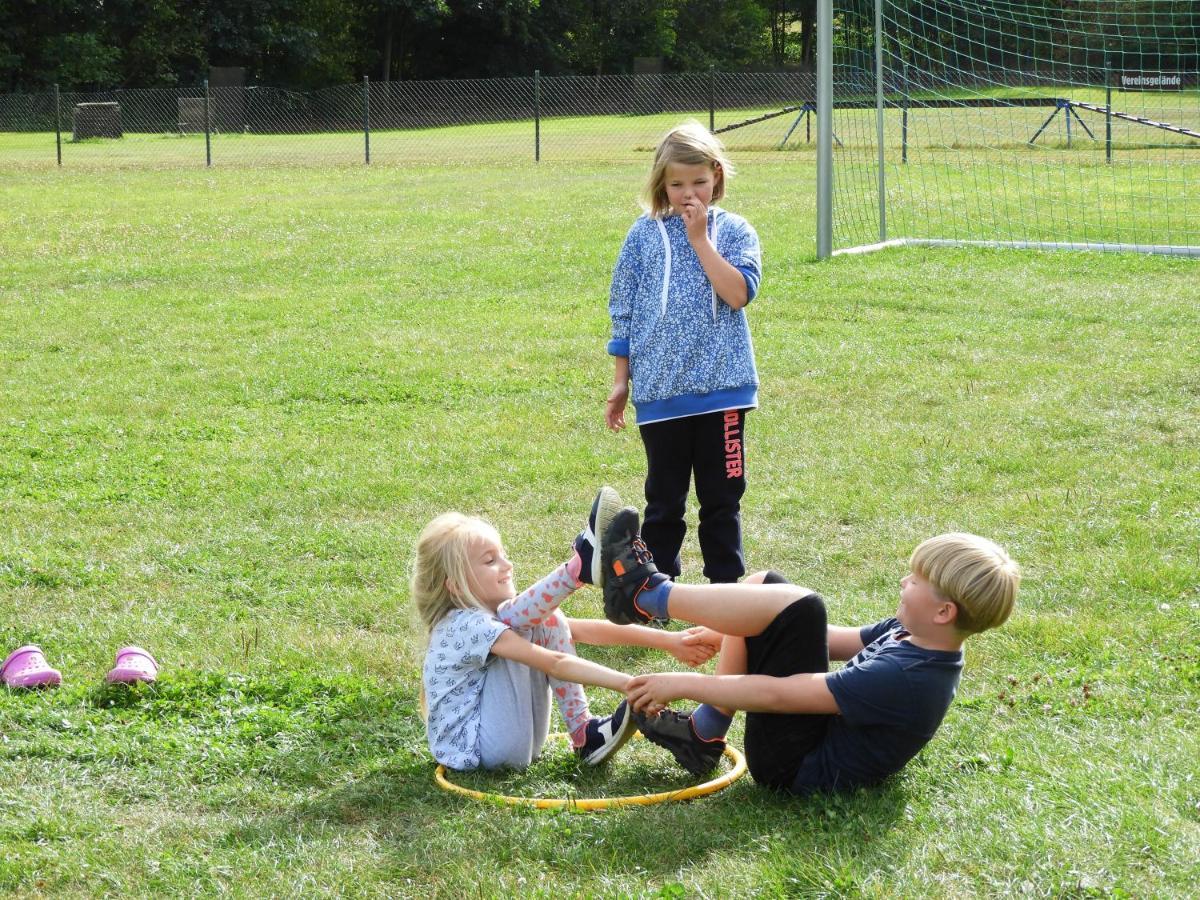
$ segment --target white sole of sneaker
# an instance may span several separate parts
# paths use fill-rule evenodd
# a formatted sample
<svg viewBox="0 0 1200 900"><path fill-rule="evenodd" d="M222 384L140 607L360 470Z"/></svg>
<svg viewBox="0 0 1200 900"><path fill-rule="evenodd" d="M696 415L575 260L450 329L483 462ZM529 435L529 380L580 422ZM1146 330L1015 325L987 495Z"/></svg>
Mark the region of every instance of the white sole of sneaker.
<svg viewBox="0 0 1200 900"><path fill-rule="evenodd" d="M614 489L604 485L599 492L595 504L596 514L595 519L596 523L595 530L592 536L594 548L591 563L591 581L596 588L603 588L605 577L601 548L601 544L610 524L623 505L620 497Z"/></svg>
<svg viewBox="0 0 1200 900"><path fill-rule="evenodd" d="M582 761L587 765L594 766L603 763L615 753L630 739L637 729L630 709L625 705L624 714L620 725L616 731L612 733L609 740L600 748Z"/></svg>

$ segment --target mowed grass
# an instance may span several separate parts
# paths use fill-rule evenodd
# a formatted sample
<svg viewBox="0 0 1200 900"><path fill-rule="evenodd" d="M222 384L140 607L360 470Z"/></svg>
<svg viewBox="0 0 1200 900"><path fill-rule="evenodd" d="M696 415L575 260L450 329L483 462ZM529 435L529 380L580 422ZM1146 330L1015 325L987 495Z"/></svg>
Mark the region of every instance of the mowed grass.
<svg viewBox="0 0 1200 900"><path fill-rule="evenodd" d="M859 624L891 614L911 547L934 532L970 529L1005 543L1027 573L1018 612L1003 629L972 640L960 693L936 739L894 780L844 797L798 799L767 794L747 779L706 800L602 813L544 813L465 800L437 789L417 710L421 640L410 617L406 581L413 538L430 516L453 507L495 522L525 584L559 562L600 482L639 504L644 461L636 433L606 434L600 423L612 367L605 354L607 280L643 174L642 164L171 171L5 171L0 193L0 653L36 641L66 677L58 691L0 694L0 891L17 895L684 896L962 896L1189 897L1200 887L1200 559L1200 321L1196 261L1117 255L908 250L814 262L811 163L747 156L726 205L748 216L763 236L767 277L750 312L762 382L762 408L750 416L745 531L749 565L778 568L827 595L834 621ZM559 744L530 772L463 779L492 791L583 796L670 789L686 783L663 752L639 742L604 772L581 772ZM135 690L100 687L119 645L147 646L163 664L159 685ZM652 652L584 649L589 657L636 672L673 667ZM597 592L584 590L569 602L573 615L599 615ZM685 579L700 580L694 528L685 547ZM593 708L610 710L618 698L596 689Z"/></svg>

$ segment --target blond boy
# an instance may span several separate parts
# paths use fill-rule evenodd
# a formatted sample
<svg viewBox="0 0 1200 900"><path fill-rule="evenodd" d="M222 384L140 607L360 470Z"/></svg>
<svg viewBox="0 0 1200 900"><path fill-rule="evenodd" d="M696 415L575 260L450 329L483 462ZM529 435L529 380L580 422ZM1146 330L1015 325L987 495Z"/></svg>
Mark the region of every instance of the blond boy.
<svg viewBox="0 0 1200 900"><path fill-rule="evenodd" d="M1019 566L995 543L968 533L945 534L923 542L912 555L895 616L857 629L827 625L824 600L816 592L790 584L776 572L759 573L736 585L675 585L657 570L637 535L637 512L627 508L616 517L603 545L606 615L618 623L679 618L725 634L716 674L668 673L634 677L627 694L645 737L669 749L682 766L699 775L713 768L724 748L726 731L736 710L746 710L745 749L750 772L760 784L797 793L844 789L876 783L901 769L935 734L955 694L963 664L963 643L972 635L1002 624L1013 611L1020 579ZM666 708L671 701L687 698L702 703L689 717ZM829 672L829 659L846 661L843 667Z"/></svg>

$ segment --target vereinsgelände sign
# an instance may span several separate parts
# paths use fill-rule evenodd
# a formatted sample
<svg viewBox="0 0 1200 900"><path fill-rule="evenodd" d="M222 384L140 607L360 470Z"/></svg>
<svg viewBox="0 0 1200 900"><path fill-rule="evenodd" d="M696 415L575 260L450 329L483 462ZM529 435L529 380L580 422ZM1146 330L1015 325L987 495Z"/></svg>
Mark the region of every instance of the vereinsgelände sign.
<svg viewBox="0 0 1200 900"><path fill-rule="evenodd" d="M1179 73L1151 72L1120 72L1118 82L1121 90L1153 90L1166 91L1183 89L1183 76Z"/></svg>

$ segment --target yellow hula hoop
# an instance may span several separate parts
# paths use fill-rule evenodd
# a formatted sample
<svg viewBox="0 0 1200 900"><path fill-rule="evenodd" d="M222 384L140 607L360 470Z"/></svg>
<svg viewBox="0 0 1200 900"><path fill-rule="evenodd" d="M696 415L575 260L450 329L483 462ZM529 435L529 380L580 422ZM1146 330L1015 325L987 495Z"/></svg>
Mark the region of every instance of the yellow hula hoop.
<svg viewBox="0 0 1200 900"><path fill-rule="evenodd" d="M566 808L583 811L597 811L630 806L645 806L697 798L715 793L728 787L745 774L747 767L744 754L728 743L722 753L733 763L733 768L727 773L704 783L676 790L649 794L607 798L550 798L522 797L477 791L455 784L447 779L445 766L440 764L435 768L435 781L442 789L474 799L498 801L506 805L527 806L539 809L559 809Z"/></svg>

